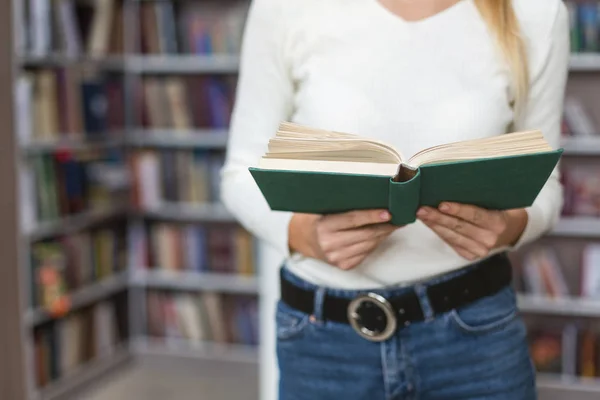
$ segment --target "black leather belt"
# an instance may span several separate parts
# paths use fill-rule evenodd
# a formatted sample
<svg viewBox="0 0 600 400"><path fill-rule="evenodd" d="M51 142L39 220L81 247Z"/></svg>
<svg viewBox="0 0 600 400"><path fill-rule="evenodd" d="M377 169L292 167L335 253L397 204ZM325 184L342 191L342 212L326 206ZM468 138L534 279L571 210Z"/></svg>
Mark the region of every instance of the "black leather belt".
<svg viewBox="0 0 600 400"><path fill-rule="evenodd" d="M413 290L396 297L385 298L375 291L362 294L353 299L334 297L326 294L323 300L322 318L326 320L349 324L364 338L374 341L382 341L388 339L400 327L409 325L414 322L423 321L425 318L417 293ZM512 280L512 269L507 254L497 254L476 264L464 273L445 281L430 285L425 284L425 288L434 316L462 307L482 298L492 295L510 284ZM282 277L281 282L281 299L289 306L307 314L312 314L314 310L315 292L294 285Z"/></svg>

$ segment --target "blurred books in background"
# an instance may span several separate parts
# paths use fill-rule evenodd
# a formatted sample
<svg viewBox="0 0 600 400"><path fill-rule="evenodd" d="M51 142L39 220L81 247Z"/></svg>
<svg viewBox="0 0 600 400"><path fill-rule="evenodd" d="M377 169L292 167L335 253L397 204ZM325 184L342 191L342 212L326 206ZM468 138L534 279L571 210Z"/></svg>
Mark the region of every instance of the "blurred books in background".
<svg viewBox="0 0 600 400"><path fill-rule="evenodd" d="M195 128L225 128L229 126L229 120L234 101L236 81L235 77L225 76L199 76L181 77L171 76L169 77L148 77L142 80L138 86L138 91L136 107L141 126L149 128L168 128L182 130L187 130Z"/></svg>
<svg viewBox="0 0 600 400"><path fill-rule="evenodd" d="M568 377L585 377L589 378L600 377L600 334L590 327L581 327L574 323L570 323L561 328L540 329L530 332L530 352L537 371L543 373L558 374Z"/></svg>
<svg viewBox="0 0 600 400"><path fill-rule="evenodd" d="M88 1L66 0L31 0L25 2L25 11L22 16L22 21L18 24L21 40L20 47L24 49L26 54L36 57L42 57L54 54L62 54L69 57L75 58L85 55L96 57L121 53L123 49L124 42L123 35L123 6L121 1L113 0L92 0Z"/></svg>
<svg viewBox="0 0 600 400"><path fill-rule="evenodd" d="M562 135L569 136L586 138L595 137L600 137L600 133L595 122L591 117L588 111L581 101L577 98L570 96L565 99L564 106L564 116L562 126Z"/></svg>
<svg viewBox="0 0 600 400"><path fill-rule="evenodd" d="M254 243L250 234L239 226L227 224L181 224L161 222L154 222L130 231L130 266L135 269L151 269L174 273L181 272L206 272L236 274L248 276L254 275L255 271L254 266L255 254Z"/></svg>
<svg viewBox="0 0 600 400"><path fill-rule="evenodd" d="M126 294L123 293L110 300L103 301L89 307L77 311L60 320L54 320L34 328L34 355L37 385L42 387L53 381L66 377L78 371L79 367L90 361L101 359L113 355L120 345L128 337L126 310L127 312Z"/></svg>
<svg viewBox="0 0 600 400"><path fill-rule="evenodd" d="M147 296L148 322L148 333L150 337L170 339L186 339L193 347L193 343L199 344L205 341L212 341L223 344L230 343L253 345L258 344L258 306L256 297L223 295L211 292L206 292L199 294L159 292L149 292Z"/></svg>
<svg viewBox="0 0 600 400"><path fill-rule="evenodd" d="M600 165L578 164L571 164L563 168L562 178L564 189L563 215L568 216L579 216L600 217Z"/></svg>
<svg viewBox="0 0 600 400"><path fill-rule="evenodd" d="M151 209L169 202L180 202L189 205L198 205L219 202L220 171L224 162L224 154L220 152L211 152L204 150L187 150L140 151L133 154L131 160L134 185L133 192L133 205L140 209Z"/></svg>
<svg viewBox="0 0 600 400"><path fill-rule="evenodd" d="M33 308L40 307L50 310L53 304L47 304L45 293L53 287L48 288L48 284L43 277L50 272L64 285L64 294L68 296L77 290L126 270L127 254L126 239L126 226L122 223L105 224L103 226L60 237L33 243L31 251L32 258L31 263L31 304Z"/></svg>
<svg viewBox="0 0 600 400"><path fill-rule="evenodd" d="M113 208L118 204L126 205L129 180L129 174L119 152L107 151L73 152L67 150L63 151L59 150L48 154L37 154L30 157L31 161L29 165L23 166L22 174L22 225L26 231L42 222L53 221L66 216L79 214L86 211Z"/></svg>
<svg viewBox="0 0 600 400"><path fill-rule="evenodd" d="M248 2L242 1L212 1L196 2L177 2L165 1L141 3L139 16L142 41L141 48L143 54L174 54L178 53L202 55L219 54L238 54L240 50L243 31L248 6Z"/></svg>
<svg viewBox="0 0 600 400"><path fill-rule="evenodd" d="M20 143L24 145L33 142L47 142L76 141L106 139L124 128L124 115L123 78L117 75L87 74L78 66L52 69L38 69L29 71L21 75L16 82L16 112L19 117L18 135Z"/></svg>
<svg viewBox="0 0 600 400"><path fill-rule="evenodd" d="M571 33L570 32L571 41L571 50L574 52L596 52L600 51L600 7L597 1L585 0L587 1L566 1L569 10Z"/></svg>
<svg viewBox="0 0 600 400"><path fill-rule="evenodd" d="M517 287L522 289L524 293L536 296L558 299L569 297L595 299L600 300L600 243L592 243L584 244L581 259L581 263L579 267L579 278L577 287L570 287L565 278L566 267L571 272L579 266L575 265L565 266L561 264L557 253L552 247L545 245L535 245L523 254L520 275L521 282L517 282Z"/></svg>

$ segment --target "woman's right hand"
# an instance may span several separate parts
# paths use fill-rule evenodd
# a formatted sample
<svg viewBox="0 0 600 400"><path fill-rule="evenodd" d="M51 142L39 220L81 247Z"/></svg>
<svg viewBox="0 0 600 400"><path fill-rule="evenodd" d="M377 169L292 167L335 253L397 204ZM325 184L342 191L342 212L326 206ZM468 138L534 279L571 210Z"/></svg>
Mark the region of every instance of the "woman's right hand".
<svg viewBox="0 0 600 400"><path fill-rule="evenodd" d="M311 258L319 259L344 270L349 270L357 266L384 240L399 227L389 224L391 216L387 210L362 210L332 215L294 214L289 225L289 245L291 250Z"/></svg>

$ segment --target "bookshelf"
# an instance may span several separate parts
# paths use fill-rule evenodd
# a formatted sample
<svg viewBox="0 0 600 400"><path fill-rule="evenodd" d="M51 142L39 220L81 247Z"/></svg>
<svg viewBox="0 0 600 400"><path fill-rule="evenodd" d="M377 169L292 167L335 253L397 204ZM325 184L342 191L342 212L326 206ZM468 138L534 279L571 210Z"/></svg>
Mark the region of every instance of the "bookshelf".
<svg viewBox="0 0 600 400"><path fill-rule="evenodd" d="M587 53L588 54L572 54L570 61L570 70L574 72L596 72L600 71L600 55Z"/></svg>
<svg viewBox="0 0 600 400"><path fill-rule="evenodd" d="M145 288L180 290L195 290L199 291L210 290L222 293L243 294L255 295L258 294L258 283L256 277L244 276L235 274L230 276L222 274L208 273L184 272L175 274L164 271L152 271L148 272L137 272L133 274L132 283L135 286Z"/></svg>
<svg viewBox="0 0 600 400"><path fill-rule="evenodd" d="M225 361L237 363L241 363L256 364L258 357L257 349L253 346L235 345L223 345L210 342L204 342L200 343L177 339L171 339L167 341L145 337L135 339L132 344L135 353L147 356L152 356L167 357L175 355L184 358L200 358L208 360Z"/></svg>
<svg viewBox="0 0 600 400"><path fill-rule="evenodd" d="M560 315L581 317L596 318L600 317L600 300L584 299L575 297L557 298L549 298L531 295L526 295L522 294L518 296L518 303L521 311L527 313L544 314L556 316Z"/></svg>
<svg viewBox="0 0 600 400"><path fill-rule="evenodd" d="M600 156L600 137L586 137L578 138L570 137L568 138L564 138L562 144L566 156Z"/></svg>
<svg viewBox="0 0 600 400"><path fill-rule="evenodd" d="M92 281L80 282L68 291L68 312L64 317L44 305L31 304L30 297L37 291L29 285L36 276L29 261L36 256L32 250L39 242L61 247L63 237L80 244L81 235L99 229L98 236L106 240L106 226L121 220L130 227L153 224L171 224L184 227L194 224L235 224L233 218L215 200L190 203L162 201L155 207L137 207L130 201L131 191L124 198L103 193L107 200L101 206L79 207L53 213L42 219L33 206L35 216L25 224L19 237L22 251L20 287L26 303L18 325L25 333L27 399L50 399L65 396L129 360L133 354L190 357L200 360L221 359L236 362L258 362L256 345L241 345L192 340L153 337L148 334L146 300L148 292L159 291L165 295L164 301L179 300L184 296L208 291L222 294L257 297L258 281L254 275L242 276L232 273L182 271L168 274L160 265L145 264L142 269L126 264L124 268ZM65 0L61 2L13 0L15 27L15 48L9 59L18 76L31 75L34 81L22 80L22 86L16 89L17 119L32 115L32 110L23 110L23 103L33 101L25 88L38 86L37 75L44 75L46 85L58 73L53 84L60 102L64 90L73 95L69 88L63 89L62 72L80 71L87 80L88 75L117 78L120 91L108 103L118 103L118 122L97 129L97 134L91 138L88 120L80 129L73 129L72 115L62 116L63 109L54 104L44 103L44 108L53 107L59 121L52 121L57 126L42 135L38 132L40 125L27 127L27 137L18 129L19 168L30 165L38 159L44 159L47 166L56 161L53 157L67 154L80 161L92 154L120 152L125 160L138 151L154 151L157 156L174 151L190 153L200 151L223 153L227 143L226 113L217 109L190 125L154 125L152 120L142 121L139 112L149 105L135 100L140 84L159 82L168 91L170 77L188 76L192 81L198 76L217 77L207 78L211 93L221 90L219 100L225 101L225 77L237 75L240 59L234 48L218 54L208 51L203 54L159 54L150 48L157 43L146 42L140 30L147 30L147 13L165 12L164 6L173 8L170 2L140 2L127 0L81 1ZM76 368L58 375L51 364L44 373L44 382L40 383L38 339L50 341L66 329L54 326L66 326L82 314L124 293L128 304L119 308L129 311L125 329L129 333L120 338L109 353L94 357L82 357ZM101 14L91 24L104 35L94 31L96 47L105 47L90 56L91 40L75 46L72 37L60 36L59 27L50 27L48 18L55 15L55 7L63 7L56 16L63 22L79 24L84 13ZM197 7L177 4L178 12L198 15ZM18 26L20 22L35 18L36 26ZM96 103L86 105L85 113L103 105ZM115 49L113 35L122 36ZM58 49L56 45L62 39L66 48ZM75 23L64 15L76 14ZM128 239L120 237L113 239L125 244ZM38 185L39 168L32 185ZM55 348L51 346L52 360L56 359ZM93 242L93 246L106 246L106 243ZM72 55L74 46L80 48ZM29 42L23 40L30 33Z"/></svg>
<svg viewBox="0 0 600 400"><path fill-rule="evenodd" d="M597 397L600 392L600 381L596 379L590 378L585 379L580 377L580 379L571 377L554 374L539 374L538 379L538 386L545 390L567 394L568 393L582 393L581 397L585 399L593 399Z"/></svg>
<svg viewBox="0 0 600 400"><path fill-rule="evenodd" d="M140 74L191 74L196 75L200 73L233 74L237 73L239 68L239 57L235 55L219 54L221 55L186 55L134 56L127 59L127 67L130 72Z"/></svg>
<svg viewBox="0 0 600 400"><path fill-rule="evenodd" d="M549 235L560 237L572 237L596 239L600 238L600 220L592 217L563 217L559 222L555 228Z"/></svg>
<svg viewBox="0 0 600 400"><path fill-rule="evenodd" d="M224 129L208 129L180 130L155 129L151 130L135 130L128 134L127 140L129 145L137 147L172 148L186 148L225 149L227 142L227 131Z"/></svg>
<svg viewBox="0 0 600 400"><path fill-rule="evenodd" d="M600 241L600 215L594 211L593 177L600 161L600 109L598 105L600 62L597 31L600 25L597 16L598 5L593 2L567 1L567 6L571 15L571 56L569 62L570 73L565 104L562 147L564 152L561 164L565 195L563 215L553 230L544 238L515 255L517 268L516 285L521 292L518 296L518 305L529 326L531 350L535 364L539 371L538 382L542 394L554 398L596 398L600 392L600 383L597 357L592 356L600 343L595 322L600 315L600 302L593 287L583 283L596 282L593 273L598 266L593 256L595 247ZM547 360L539 357L543 348L549 351ZM537 277L548 278L540 287ZM552 345L561 350L559 354L553 353Z"/></svg>
<svg viewBox="0 0 600 400"><path fill-rule="evenodd" d="M202 152L221 154L227 145L227 125L225 115L230 108L231 92L240 63L237 43L217 52L201 49L195 54L180 48L174 50L160 40L150 39L145 14L153 7L161 13L173 6L174 14L195 13L193 2L107 0L115 9L115 32L121 32L123 37L115 50L107 43L107 50L91 56L85 50L74 55L51 48L44 52L25 52L18 24L30 12L25 9L34 3L24 0L12 0L10 4L14 9L15 49L3 49L7 54L0 65L18 76L23 72L53 71L75 69L117 79L122 90L116 95L121 113L98 137L88 137L86 128L76 131L55 129L52 134L26 141L16 135L2 135L2 150L9 154L0 158L8 167L0 169L8 182L13 181L23 167L34 158L58 153L89 154L120 151L126 161L139 152L151 152L159 158L168 152L185 153ZM23 300L23 308L15 311L13 332L0 332L0 339L10 334L14 349L22 349L26 356L16 353L6 359L16 360L13 366L26 359L27 385L20 385L18 377L12 380L16 386L26 386L29 399L51 399L65 396L131 360L133 356L180 357L202 362L216 360L257 364L259 356L256 345L153 335L149 331L148 293L161 293L168 299L179 299L206 293L215 293L233 299L263 295L256 273L246 274L208 270L196 271L178 267L173 271L142 257L133 262L129 256L123 268L99 279L80 285L68 293L70 304L68 317L124 294L127 304L120 307L128 312L123 335L107 354L85 360L69 373L43 385L35 385L34 333L43 327L61 322L67 318L54 316L46 307L30 305L32 244L84 233L117 221L126 223L127 238L114 239L129 244L143 231L147 247L153 247L151 228L155 223L178 227L195 226L235 225L235 219L212 197L197 202L175 201L164 198L151 206L138 206L130 197L133 190L130 186L125 200L112 198L101 207L87 208L12 229L17 205L9 203L0 208L7 231L20 233L2 243L8 264L16 264L19 255L19 268L3 270L1 283L7 287L5 304L9 304L17 282L17 271ZM191 91L209 92L202 102L221 104L222 109L209 111L197 121L197 107L186 116L174 111L176 101L161 103L172 114L160 121L152 121L146 115L153 105L147 103L147 81L155 85L152 90L168 90L168 82L189 87ZM593 318L600 317L600 302L576 298L550 299L520 294L519 305L523 312L536 315ZM570 217L562 219L550 237L600 239L600 220L588 217ZM600 392L600 383L595 380L584 380L554 375L540 375L540 387L573 392ZM569 157L600 157L600 137L570 137L564 141L565 155ZM596 77L600 70L600 54L585 53L570 56L571 74ZM6 103L18 108L18 99L9 98ZM11 122L20 115L17 110L14 117L2 119ZM82 4L94 5L95 1L80 0ZM39 4L50 4L49 0L39 0ZM11 24L2 24L1 29L8 29ZM3 149L17 149L15 154ZM26 398L16 394L12 398Z"/></svg>

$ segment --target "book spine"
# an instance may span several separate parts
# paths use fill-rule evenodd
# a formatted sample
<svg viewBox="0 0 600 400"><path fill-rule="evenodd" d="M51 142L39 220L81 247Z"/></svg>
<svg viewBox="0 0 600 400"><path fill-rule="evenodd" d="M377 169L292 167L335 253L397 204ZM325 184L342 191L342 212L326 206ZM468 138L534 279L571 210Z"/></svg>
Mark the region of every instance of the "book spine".
<svg viewBox="0 0 600 400"><path fill-rule="evenodd" d="M416 221L416 213L420 204L421 176L421 171L417 170L416 174L411 178L404 182L397 182L390 178L389 195L389 204L388 208L392 216L391 223L395 225L404 225ZM401 165L401 169L406 167Z"/></svg>
<svg viewBox="0 0 600 400"><path fill-rule="evenodd" d="M42 57L48 54L51 50L52 36L51 23L50 19L51 13L51 9L50 0L30 0L30 20L29 26L31 30L31 52L33 56Z"/></svg>
<svg viewBox="0 0 600 400"><path fill-rule="evenodd" d="M105 133L107 125L107 113L108 107L104 85L101 81L92 80L81 83L81 91L83 99L84 117L85 131L89 138L93 139Z"/></svg>

